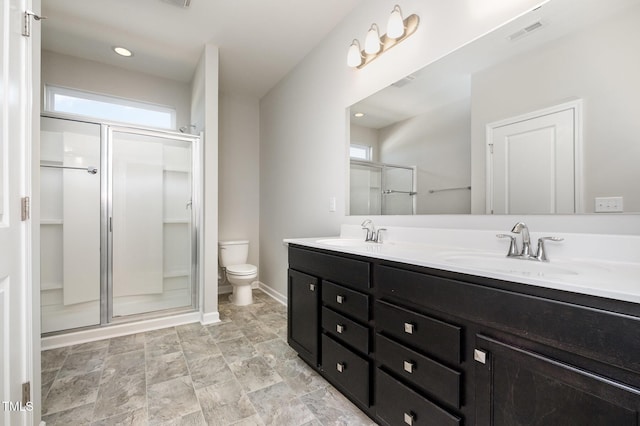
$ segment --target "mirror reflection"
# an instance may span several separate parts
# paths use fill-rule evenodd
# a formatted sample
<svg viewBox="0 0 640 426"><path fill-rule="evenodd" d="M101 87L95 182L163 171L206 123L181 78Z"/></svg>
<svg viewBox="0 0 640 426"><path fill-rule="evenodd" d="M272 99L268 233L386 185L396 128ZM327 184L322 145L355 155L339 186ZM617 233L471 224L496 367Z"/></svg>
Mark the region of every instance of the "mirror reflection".
<svg viewBox="0 0 640 426"><path fill-rule="evenodd" d="M543 6L475 41L350 107L350 215L399 214L512 214L589 213L606 214L640 212L640 139L640 108L635 99L640 90L640 0L552 0Z"/></svg>

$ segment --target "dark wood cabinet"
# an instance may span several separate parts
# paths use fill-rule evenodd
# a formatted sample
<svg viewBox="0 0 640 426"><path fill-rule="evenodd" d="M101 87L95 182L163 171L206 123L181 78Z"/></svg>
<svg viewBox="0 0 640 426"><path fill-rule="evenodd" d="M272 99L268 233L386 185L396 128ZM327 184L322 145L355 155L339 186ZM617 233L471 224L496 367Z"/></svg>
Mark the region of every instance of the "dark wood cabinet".
<svg viewBox="0 0 640 426"><path fill-rule="evenodd" d="M491 425L502 426L533 424L543 426L635 426L639 425L640 391L610 379L531 351L516 347L482 335L476 335L475 389L476 421L477 426Z"/></svg>
<svg viewBox="0 0 640 426"><path fill-rule="evenodd" d="M294 246L289 248L289 299L288 316L289 324L293 329L288 332L290 346L298 351L299 355L371 417L372 387L372 330L369 323L371 315L371 263L355 256L341 256ZM316 284L313 295L306 289L312 281Z"/></svg>
<svg viewBox="0 0 640 426"><path fill-rule="evenodd" d="M288 290L288 344L297 351L302 358L312 365L317 365L319 361L319 308L318 304L320 291L319 281L316 277L294 270L289 270L288 279L289 279Z"/></svg>
<svg viewBox="0 0 640 426"><path fill-rule="evenodd" d="M521 284L354 255L345 255L292 245L289 249L289 344L314 368L378 423L385 425L555 425L640 425L640 306L633 304Z"/></svg>

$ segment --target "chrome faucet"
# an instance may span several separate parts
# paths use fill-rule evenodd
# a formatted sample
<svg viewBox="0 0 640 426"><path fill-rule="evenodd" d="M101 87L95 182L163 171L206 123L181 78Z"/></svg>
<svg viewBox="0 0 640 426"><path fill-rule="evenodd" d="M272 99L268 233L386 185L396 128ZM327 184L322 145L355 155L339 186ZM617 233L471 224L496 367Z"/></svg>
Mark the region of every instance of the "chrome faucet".
<svg viewBox="0 0 640 426"><path fill-rule="evenodd" d="M381 243L382 241L380 231L386 231L386 228L379 228L378 230L370 219L366 219L366 220L362 222L361 227L367 231L366 233L365 240L366 242L370 242Z"/></svg>
<svg viewBox="0 0 640 426"><path fill-rule="evenodd" d="M365 237L365 241L373 241L373 239L375 231L375 226L371 220L367 219L362 222L361 227L367 231Z"/></svg>
<svg viewBox="0 0 640 426"><path fill-rule="evenodd" d="M531 244L529 230L527 226L524 222L517 222L510 232L522 235L522 249L519 253L517 245L516 237L508 234L497 234L497 238L510 238L510 246L506 256L514 258L538 261L547 262L548 260L545 249L544 241L552 241L556 242L563 241L563 238L559 237L552 237L550 236L538 238L537 252L534 254L531 249Z"/></svg>
<svg viewBox="0 0 640 426"><path fill-rule="evenodd" d="M527 257L527 258L531 256L531 251L530 236L529 231L527 225L523 222L519 222L514 225L511 231L512 233L521 234L522 236L522 249L520 253L520 257Z"/></svg>

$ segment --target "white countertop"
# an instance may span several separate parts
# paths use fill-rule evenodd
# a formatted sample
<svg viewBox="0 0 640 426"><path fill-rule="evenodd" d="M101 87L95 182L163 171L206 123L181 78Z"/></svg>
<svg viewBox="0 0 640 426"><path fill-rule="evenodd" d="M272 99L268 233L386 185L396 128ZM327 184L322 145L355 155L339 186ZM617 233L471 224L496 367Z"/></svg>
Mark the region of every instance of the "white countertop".
<svg viewBox="0 0 640 426"><path fill-rule="evenodd" d="M508 239L499 239L494 236L501 231L450 230L422 228L388 228L386 240L381 243L365 243L361 229L352 225L343 225L340 236L311 238L285 238L284 243L310 247L444 270L584 294L631 302L640 303L640 237L582 234L552 234L565 238L561 243L547 242L546 247L550 262L544 262L507 258ZM537 244L537 238L544 235L531 233L531 243L534 250Z"/></svg>

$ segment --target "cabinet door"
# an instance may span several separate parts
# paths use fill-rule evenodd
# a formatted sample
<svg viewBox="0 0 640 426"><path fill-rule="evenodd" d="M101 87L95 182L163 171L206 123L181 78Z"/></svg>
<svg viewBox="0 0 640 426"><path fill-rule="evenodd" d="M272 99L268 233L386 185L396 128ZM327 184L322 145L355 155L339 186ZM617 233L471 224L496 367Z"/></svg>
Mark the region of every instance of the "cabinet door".
<svg viewBox="0 0 640 426"><path fill-rule="evenodd" d="M640 390L625 385L530 351L518 348L481 335L476 335L476 348L474 352L476 383L476 425L516 425L611 426L638 425L638 415L640 411Z"/></svg>
<svg viewBox="0 0 640 426"><path fill-rule="evenodd" d="M319 280L315 277L290 269L288 281L288 344L297 351L301 357L313 365L318 365L319 318Z"/></svg>

